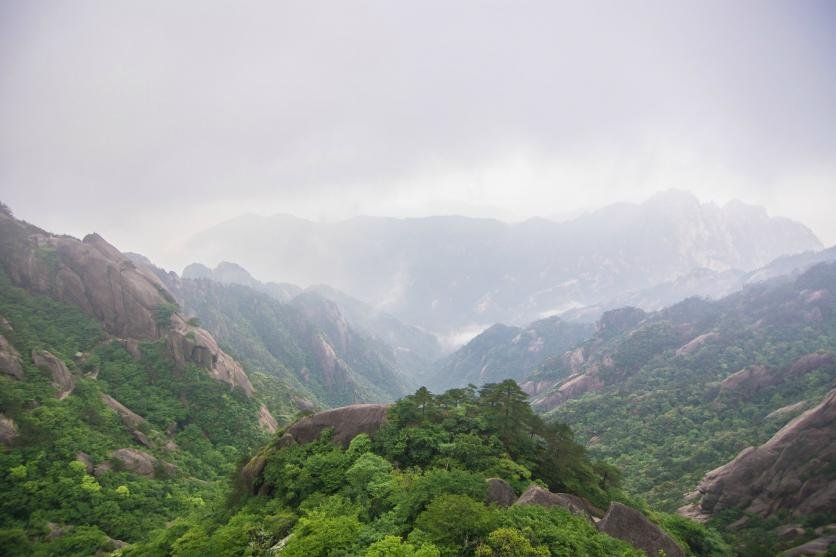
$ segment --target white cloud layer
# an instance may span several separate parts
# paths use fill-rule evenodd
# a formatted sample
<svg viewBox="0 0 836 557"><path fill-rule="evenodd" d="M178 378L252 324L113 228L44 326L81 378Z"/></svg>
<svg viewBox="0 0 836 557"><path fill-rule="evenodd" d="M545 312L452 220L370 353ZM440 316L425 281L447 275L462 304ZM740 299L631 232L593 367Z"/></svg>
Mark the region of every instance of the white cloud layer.
<svg viewBox="0 0 836 557"><path fill-rule="evenodd" d="M744 199L805 222L829 245L836 242L836 32L836 10L829 1L791 2L559 2L161 2L30 2L19 0L0 5L0 197L22 217L75 235L96 229L126 249L139 250L164 263L174 264L176 246L184 235L243 212L287 212L318 220L364 214L407 216L453 212L510 219L562 215L620 200L641 200L658 189L687 188L704 200Z"/></svg>

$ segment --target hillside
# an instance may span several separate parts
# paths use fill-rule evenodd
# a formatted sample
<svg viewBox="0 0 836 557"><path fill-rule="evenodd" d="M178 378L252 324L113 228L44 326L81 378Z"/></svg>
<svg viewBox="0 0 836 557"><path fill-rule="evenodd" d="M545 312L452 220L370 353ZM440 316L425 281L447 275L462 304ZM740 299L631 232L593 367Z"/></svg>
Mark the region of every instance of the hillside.
<svg viewBox="0 0 836 557"><path fill-rule="evenodd" d="M453 216L402 219L359 217L335 223L317 223L281 214L272 217L242 216L201 232L187 241L189 253L204 261L236 261L260 277L304 285L325 283L376 305L404 321L449 338L499 322L518 326L571 309L609 302L624 294L673 280L698 268L751 271L782 255L820 249L820 242L800 223L768 216L764 209L735 202L722 207L701 203L691 194L673 191L658 194L642 204L616 204L563 223L538 218L516 224Z"/></svg>
<svg viewBox="0 0 836 557"><path fill-rule="evenodd" d="M194 315L226 346L251 369L281 380L288 393L295 393L295 407L303 409L352 403L392 401L408 392L413 380L409 372L400 368L395 350L378 339L359 330L349 322L335 303L312 291L297 293L284 304L268 293L257 282L251 287L234 282L222 283L213 279L181 279L172 273L165 274L158 270L187 313Z"/></svg>
<svg viewBox="0 0 836 557"><path fill-rule="evenodd" d="M657 311L690 297L720 299L746 287L769 280L790 280L816 264L836 261L836 246L817 251L811 251L793 255L784 255L757 269L747 272L737 269L718 271L705 268L698 268L674 279L637 291L625 293L604 304L576 308L562 314L565 319L584 322L597 320L604 311L628 306L637 307L647 311Z"/></svg>
<svg viewBox="0 0 836 557"><path fill-rule="evenodd" d="M834 540L836 529L833 522L836 505L836 474L834 470L836 455L836 389L831 391L817 404L789 422L761 446L744 448L733 460L706 474L693 493L689 494L689 504L678 510L682 515L728 527L729 534L750 554L767 554L784 549L787 555L803 555L826 549Z"/></svg>
<svg viewBox="0 0 836 557"><path fill-rule="evenodd" d="M719 301L690 299L653 314L630 308L604 313L594 337L572 352L543 365L524 386L533 394L533 404L549 416L570 424L590 447L591 453L618 465L625 473L625 484L631 492L644 493L650 502L670 511L683 504L683 494L693 488L704 473L728 461L745 447L762 444L790 419L822 398L836 382L836 264L820 264L791 280L760 283Z"/></svg>
<svg viewBox="0 0 836 557"><path fill-rule="evenodd" d="M56 236L4 214L0 214L0 470L0 552L5 555L92 555L99 551L110 551L145 538L150 531L221 496L223 481L239 462L265 441L278 425L240 364L220 349L207 331L185 320L171 293L152 274L146 273L98 236L90 235L83 242L67 236Z"/></svg>
<svg viewBox="0 0 836 557"><path fill-rule="evenodd" d="M433 335L417 327L403 322L392 315L340 291L326 285L315 285L304 290L290 283L264 283L257 280L241 266L227 262L221 262L214 269L195 263L186 267L183 272L183 279L209 279L225 284L237 284L247 286L264 293L283 303L292 303L297 296L302 300L314 294L337 304L339 313L354 330L379 344L387 345L393 351L399 370L408 377L416 377L426 372L434 361L442 355L442 350L437 338Z"/></svg>
<svg viewBox="0 0 836 557"><path fill-rule="evenodd" d="M478 335L464 346L435 364L435 370L425 381L429 387L438 390L488 382L499 382L505 379L521 381L548 359L557 356L590 337L595 329L591 324L565 322L556 316L534 322L524 328L496 324Z"/></svg>
<svg viewBox="0 0 836 557"><path fill-rule="evenodd" d="M673 557L689 555L724 556L729 552L715 532L680 517L636 510L616 501L623 499L614 469L589 460L566 427L546 424L532 413L516 383L508 381L476 389L457 389L435 396L422 389L389 407L380 405L349 406L307 417L291 425L264 448L243 468L230 507L222 512L195 514L158 536L156 542L127 549L124 555L271 555L315 557L337 555L437 557L444 556L521 556L544 557L551 555L634 556L663 554Z"/></svg>

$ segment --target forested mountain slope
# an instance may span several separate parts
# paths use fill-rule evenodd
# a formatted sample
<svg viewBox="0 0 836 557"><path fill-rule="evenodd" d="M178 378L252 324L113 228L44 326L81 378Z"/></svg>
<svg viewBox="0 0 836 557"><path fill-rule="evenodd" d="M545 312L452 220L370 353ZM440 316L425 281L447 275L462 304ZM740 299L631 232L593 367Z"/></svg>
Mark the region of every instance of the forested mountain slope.
<svg viewBox="0 0 836 557"><path fill-rule="evenodd" d="M297 286L287 283L260 282L241 266L231 262L221 262L213 269L197 263L191 264L183 270L183 279L209 279L225 284L238 284L250 287L269 295L281 302L302 305L304 300L314 294L336 303L342 318L356 331L373 340L391 347L401 373L413 377L426 373L432 363L442 355L442 349L437 338L433 335L419 328L401 321L392 315L345 293L326 285L314 285L304 290Z"/></svg>
<svg viewBox="0 0 836 557"><path fill-rule="evenodd" d="M304 418L276 437L244 467L227 510L192 514L148 543L127 549L125 555L281 555L285 557L322 557L334 555L427 557L584 555L591 556L658 556L661 550L669 557L728 555L728 549L715 532L680 517L636 510L616 502L625 498L619 488L617 470L589 460L566 426L545 423L528 408L525 395L512 380L476 388L456 389L437 396L422 389L389 407L378 405L349 406Z"/></svg>
<svg viewBox="0 0 836 557"><path fill-rule="evenodd" d="M559 355L590 337L595 329L592 324L565 322L556 316L536 321L523 328L497 324L478 335L464 346L435 364L435 371L425 379L428 386L436 390L510 379L521 381L546 360Z"/></svg>
<svg viewBox="0 0 836 557"><path fill-rule="evenodd" d="M626 485L633 492L646 494L650 502L671 510L682 504L685 491L690 491L704 473L732 459L741 449L762 443L799 412L816 404L835 385L836 365L836 264L819 264L792 280L760 283L719 301L690 299L653 314L630 308L604 313L595 336L575 350L544 365L525 386L533 395L533 404L550 417L569 423L590 446L591 454L608 459L624 471Z"/></svg>
<svg viewBox="0 0 836 557"><path fill-rule="evenodd" d="M836 543L836 474L836 388L827 394L822 401L788 423L764 444L744 449L733 460L706 474L693 493L688 496L690 503L678 510L681 514L722 527L750 554L770 554L778 550L788 550L787 555L803 555Z"/></svg>
<svg viewBox="0 0 836 557"><path fill-rule="evenodd" d="M751 271L782 255L818 249L822 246L810 230L797 222L769 216L763 208L732 202L722 207L700 201L686 192L666 191L641 204L615 204L564 223L535 218L515 225L487 219L446 216L406 219L359 217L340 222L318 223L285 215L266 217L247 215L222 223L189 239L189 253L205 261L236 261L260 277L300 284L329 284L358 298L370 301L403 320L444 336L498 322L520 325L576 307L606 303L624 294L673 280L698 268Z"/></svg>
<svg viewBox="0 0 836 557"><path fill-rule="evenodd" d="M194 316L255 373L275 377L286 387L280 394L292 397L292 405L300 410L358 402L392 401L408 392L413 380L399 365L394 349L377 339L360 331L349 323L335 303L313 292L302 292L283 303L257 285L252 287L233 282L224 284L213 279L181 279L175 274L153 268L181 303L188 314Z"/></svg>
<svg viewBox="0 0 836 557"><path fill-rule="evenodd" d="M144 539L149 532L221 495L223 480L239 461L264 442L277 425L242 366L219 348L209 332L184 319L171 294L152 274L145 273L97 235L84 240L54 235L17 220L4 210L0 216L0 468L0 553L11 555L90 555Z"/></svg>

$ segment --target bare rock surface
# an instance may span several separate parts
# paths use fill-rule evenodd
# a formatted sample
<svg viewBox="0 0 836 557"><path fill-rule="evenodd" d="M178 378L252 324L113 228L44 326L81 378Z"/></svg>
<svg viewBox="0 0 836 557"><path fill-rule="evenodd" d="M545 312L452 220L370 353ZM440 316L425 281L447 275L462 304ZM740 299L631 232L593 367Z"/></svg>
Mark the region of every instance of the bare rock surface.
<svg viewBox="0 0 836 557"><path fill-rule="evenodd" d="M80 451L75 454L75 459L83 464L87 473L91 475L94 471L94 467L91 456L84 452Z"/></svg>
<svg viewBox="0 0 836 557"><path fill-rule="evenodd" d="M650 557L656 557L664 552L665 557L683 557L687 555L678 544L656 524L652 522L639 511L614 501L605 516L597 524L599 531L624 541L643 551Z"/></svg>
<svg viewBox="0 0 836 557"><path fill-rule="evenodd" d="M102 401L110 408L115 411L126 425L131 428L136 428L145 421L143 417L135 413L115 399L106 394L102 394Z"/></svg>
<svg viewBox="0 0 836 557"><path fill-rule="evenodd" d="M131 448L123 448L113 451L111 455L113 459L119 463L123 469L136 474L154 478L157 474L158 470L162 469L167 474L171 474L176 471L176 467L168 463L160 461L153 456L145 452Z"/></svg>
<svg viewBox="0 0 836 557"><path fill-rule="evenodd" d="M836 388L828 393L821 403L792 420L761 446L744 449L734 460L706 474L698 486L693 502L680 509L679 513L699 520L707 520L713 513L735 507L763 517L771 516L779 511L788 511L796 517L821 512L831 512L836 506L836 479L824 472L836 459Z"/></svg>
<svg viewBox="0 0 836 557"><path fill-rule="evenodd" d="M214 338L204 329L189 326L177 312L176 300L157 276L150 270L134 262L97 234L90 234L81 241L73 237L55 235L0 212L0 235L5 241L0 247L0 266L14 283L34 293L46 295L58 300L73 304L101 323L107 332L126 341L126 347L135 358L140 356L137 341L164 339L173 355L179 368L189 363L198 364L217 380L226 382L251 396L255 390L240 365L219 348ZM170 322L165 322L165 311L171 311Z"/></svg>
<svg viewBox="0 0 836 557"><path fill-rule="evenodd" d="M490 478L486 480L487 486L487 491L485 499L485 503L490 504L495 504L501 507L509 507L517 500L517 496L514 490L508 482L500 478Z"/></svg>
<svg viewBox="0 0 836 557"><path fill-rule="evenodd" d="M836 536L822 536L790 549L785 550L782 555L786 557L795 557L808 556L823 555L827 554L830 547L836 544Z"/></svg>
<svg viewBox="0 0 836 557"><path fill-rule="evenodd" d="M18 435L18 431L16 423L10 418L0 413L0 444L6 446L10 446L14 440Z"/></svg>
<svg viewBox="0 0 836 557"><path fill-rule="evenodd" d="M334 428L332 440L345 448L355 436L364 433L372 435L386 422L389 406L385 404L358 404L338 408L322 412L300 419L288 428L285 435L291 436L293 441L302 444L316 440L323 431L328 428Z"/></svg>
<svg viewBox="0 0 836 557"><path fill-rule="evenodd" d="M562 493L553 493L546 489L540 486L532 485L516 500L515 505L534 505L546 507L553 507L557 506L565 508L574 513L585 517L591 520L594 515L600 516L604 513L599 509L584 499L574 495Z"/></svg>
<svg viewBox="0 0 836 557"><path fill-rule="evenodd" d="M19 353L8 341L3 335L0 335L0 372L20 380L24 378L24 371L22 366L21 357Z"/></svg>
<svg viewBox="0 0 836 557"><path fill-rule="evenodd" d="M74 378L64 362L49 352L42 350L34 350L32 353L32 361L39 369L50 374L54 385L58 391L58 399L63 400L74 390L75 386Z"/></svg>
<svg viewBox="0 0 836 557"><path fill-rule="evenodd" d="M272 415L267 407L262 403L259 409L258 421L261 427L265 430L270 433L274 433L278 428L278 423Z"/></svg>

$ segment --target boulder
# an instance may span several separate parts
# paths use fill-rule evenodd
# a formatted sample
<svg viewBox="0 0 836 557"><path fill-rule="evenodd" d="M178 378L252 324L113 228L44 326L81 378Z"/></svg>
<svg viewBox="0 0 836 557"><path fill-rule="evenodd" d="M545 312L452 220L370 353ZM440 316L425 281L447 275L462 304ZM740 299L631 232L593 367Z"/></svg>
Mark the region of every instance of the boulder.
<svg viewBox="0 0 836 557"><path fill-rule="evenodd" d="M285 437L290 436L291 441L302 444L316 440L325 429L333 428L332 441L346 448L354 437L362 433L373 435L387 420L389 405L385 404L357 404L333 409L302 418L290 426L285 433Z"/></svg>
<svg viewBox="0 0 836 557"><path fill-rule="evenodd" d="M193 327L189 325L178 315L174 315L166 338L166 342L178 368L182 369L189 363L193 363L203 368L214 378L219 381L225 382L242 391L249 397L253 395L255 390L248 377L239 363L219 348L218 344L209 332L199 327Z"/></svg>
<svg viewBox="0 0 836 557"><path fill-rule="evenodd" d="M593 516L599 516L604 515L602 511L584 499L574 495L562 493L553 493L546 489L537 485L531 485L517 500L514 505L536 505L546 507L553 507L557 506L565 508L573 513L586 517L591 521Z"/></svg>
<svg viewBox="0 0 836 557"><path fill-rule="evenodd" d="M86 472L89 474L93 474L94 470L94 466L91 457L87 454L80 451L75 455L75 459L83 464L84 464Z"/></svg>
<svg viewBox="0 0 836 557"><path fill-rule="evenodd" d="M115 399L105 393L101 395L102 400L106 405L117 413L125 425L131 428L137 428L146 420L132 411Z"/></svg>
<svg viewBox="0 0 836 557"><path fill-rule="evenodd" d="M124 470L140 475L151 477L155 477L160 468L167 474L172 474L176 471L176 467L168 463L162 462L157 459L153 456L140 450L129 448L122 448L113 451L111 455L114 460L117 461Z"/></svg>
<svg viewBox="0 0 836 557"><path fill-rule="evenodd" d="M786 557L797 557L804 556L823 555L827 554L830 547L836 544L836 536L822 536L790 549L785 550L782 554Z"/></svg>
<svg viewBox="0 0 836 557"><path fill-rule="evenodd" d="M38 368L45 372L50 373L53 380L54 385L58 391L58 399L63 400L73 391L75 386L73 377L64 362L52 354L44 350L33 350L32 355L32 361Z"/></svg>
<svg viewBox="0 0 836 557"><path fill-rule="evenodd" d="M597 524L599 531L624 541L643 551L650 557L657 557L663 553L667 557L686 557L686 553L675 541L656 524L652 522L639 511L617 502L612 502L606 514Z"/></svg>
<svg viewBox="0 0 836 557"><path fill-rule="evenodd" d="M17 350L11 345L3 335L0 335L0 372L20 380L24 378L24 371L22 366L21 357Z"/></svg>
<svg viewBox="0 0 836 557"><path fill-rule="evenodd" d="M760 365L752 365L744 368L739 371L732 374L724 379L720 384L720 388L722 392L729 392L733 391L748 396L763 388L775 385L781 382L781 377L775 372L766 366Z"/></svg>
<svg viewBox="0 0 836 557"><path fill-rule="evenodd" d="M507 481L499 478L490 478L486 480L487 486L487 490L485 499L485 503L497 505L501 507L509 507L515 503L517 496L514 490Z"/></svg>
<svg viewBox="0 0 836 557"><path fill-rule="evenodd" d="M792 420L761 446L744 449L734 460L706 474L698 486L692 502L679 510L680 514L705 521L714 513L731 508L739 508L748 513L767 517L784 510L795 516L832 512L836 505L836 479L826 473L828 467L836 458L836 388L819 404Z"/></svg>
<svg viewBox="0 0 836 557"><path fill-rule="evenodd" d="M179 368L192 361L204 367L214 379L226 382L251 396L255 390L240 365L218 347L212 335L198 327L189 327L177 311L176 300L156 274L144 265L138 265L97 234L90 234L81 241L69 236L56 236L0 211L0 236L5 240L0 247L0 264L13 283L35 293L76 305L89 316L100 322L108 333L126 341L125 346L134 357L141 356L136 341L165 339ZM168 322L162 319L160 309L168 308L172 313Z"/></svg>
<svg viewBox="0 0 836 557"><path fill-rule="evenodd" d="M258 417L259 425L265 430L270 433L275 433L278 427L278 423L272 415L267 407L263 404L260 405Z"/></svg>
<svg viewBox="0 0 836 557"><path fill-rule="evenodd" d="M16 423L11 419L0 413L0 444L6 446L10 446L18 435L18 431Z"/></svg>
<svg viewBox="0 0 836 557"><path fill-rule="evenodd" d="M106 473L111 471L113 467L111 461L103 461L94 467L93 475L98 478Z"/></svg>

